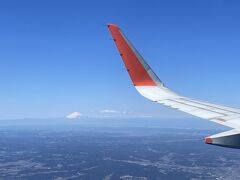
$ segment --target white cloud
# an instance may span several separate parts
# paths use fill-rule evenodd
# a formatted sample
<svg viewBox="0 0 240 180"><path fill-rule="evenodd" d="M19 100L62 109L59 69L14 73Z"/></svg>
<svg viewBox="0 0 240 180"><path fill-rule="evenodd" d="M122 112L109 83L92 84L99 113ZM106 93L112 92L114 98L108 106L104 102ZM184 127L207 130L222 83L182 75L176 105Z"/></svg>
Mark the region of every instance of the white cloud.
<svg viewBox="0 0 240 180"><path fill-rule="evenodd" d="M108 114L119 114L122 112L115 110L109 109L106 109L98 111L101 113Z"/></svg>
<svg viewBox="0 0 240 180"><path fill-rule="evenodd" d="M110 109L102 109L97 112L93 112L84 116L84 117L101 118L152 118L153 116L149 114L133 112L131 111L120 110Z"/></svg>
<svg viewBox="0 0 240 180"><path fill-rule="evenodd" d="M73 112L69 114L66 116L66 118L70 119L74 119L79 118L83 115L79 112Z"/></svg>

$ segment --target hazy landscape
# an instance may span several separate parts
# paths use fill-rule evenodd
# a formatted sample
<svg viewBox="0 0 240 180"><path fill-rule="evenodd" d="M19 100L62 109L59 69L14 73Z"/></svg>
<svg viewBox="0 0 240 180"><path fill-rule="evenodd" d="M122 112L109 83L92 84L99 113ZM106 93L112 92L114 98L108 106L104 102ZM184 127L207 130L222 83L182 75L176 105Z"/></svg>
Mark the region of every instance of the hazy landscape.
<svg viewBox="0 0 240 180"><path fill-rule="evenodd" d="M220 127L215 127L211 123L203 124L210 126L205 130L200 128L196 129L187 128L186 124L190 125L193 120L187 120L184 126L184 120L162 120L140 119L83 119L73 120L59 119L36 121L28 119L26 120L16 120L2 121L0 128L0 179L98 179L108 180L113 179L135 180L156 179L181 179L236 179L240 178L240 166L239 150L205 145L203 141L203 137L218 132ZM168 128L167 123L174 123L173 128ZM182 124L180 128L174 126L180 126Z"/></svg>

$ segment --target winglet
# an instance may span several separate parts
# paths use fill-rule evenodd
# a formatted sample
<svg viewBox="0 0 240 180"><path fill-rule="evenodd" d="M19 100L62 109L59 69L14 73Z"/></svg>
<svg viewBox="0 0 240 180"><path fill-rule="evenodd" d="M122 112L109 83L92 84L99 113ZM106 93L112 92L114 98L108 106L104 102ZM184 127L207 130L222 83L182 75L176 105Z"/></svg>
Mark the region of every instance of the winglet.
<svg viewBox="0 0 240 180"><path fill-rule="evenodd" d="M107 26L110 32L117 47L121 57L124 63L132 81L135 87L136 86L155 86L162 85L162 83L160 80L151 69L147 63L130 42L124 34L123 34L118 26L114 24L108 24Z"/></svg>

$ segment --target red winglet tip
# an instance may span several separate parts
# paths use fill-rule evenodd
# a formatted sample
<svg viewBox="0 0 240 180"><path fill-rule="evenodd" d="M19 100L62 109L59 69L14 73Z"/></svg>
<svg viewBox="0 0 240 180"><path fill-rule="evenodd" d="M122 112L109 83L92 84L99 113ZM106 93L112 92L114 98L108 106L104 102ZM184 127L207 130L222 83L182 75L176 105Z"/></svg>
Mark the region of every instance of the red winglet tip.
<svg viewBox="0 0 240 180"><path fill-rule="evenodd" d="M142 63L141 63L139 58L135 51L134 51L132 46L128 41L123 35L120 31L120 29L117 25L113 24L107 24L107 26L117 47L120 54L125 65L128 70L128 72L135 87L136 86L156 86L156 84L152 78L148 73L146 69Z"/></svg>
<svg viewBox="0 0 240 180"><path fill-rule="evenodd" d="M205 143L208 144L212 144L213 143L212 138L208 137L205 138Z"/></svg>
<svg viewBox="0 0 240 180"><path fill-rule="evenodd" d="M107 26L108 28L112 27L119 28L117 25L110 23L108 23Z"/></svg>

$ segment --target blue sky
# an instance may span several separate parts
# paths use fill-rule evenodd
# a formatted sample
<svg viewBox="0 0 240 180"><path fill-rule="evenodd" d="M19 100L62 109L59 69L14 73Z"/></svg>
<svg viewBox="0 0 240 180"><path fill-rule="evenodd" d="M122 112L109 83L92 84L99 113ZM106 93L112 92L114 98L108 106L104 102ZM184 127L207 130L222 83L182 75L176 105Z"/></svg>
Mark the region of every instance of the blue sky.
<svg viewBox="0 0 240 180"><path fill-rule="evenodd" d="M140 1L134 0L110 1L79 1L75 0L69 1L54 0L50 1L0 1L0 86L0 119L30 117L34 118L51 117L62 117L75 110L85 115L98 115L106 109L131 115L162 117L182 117L186 115L150 102L137 94L131 83L105 25L110 22L118 24L166 85L181 94L212 102L234 106L240 106L240 93L239 77L240 53L239 49L240 35L240 20L239 1L204 0L198 1L152 1L144 0Z"/></svg>

